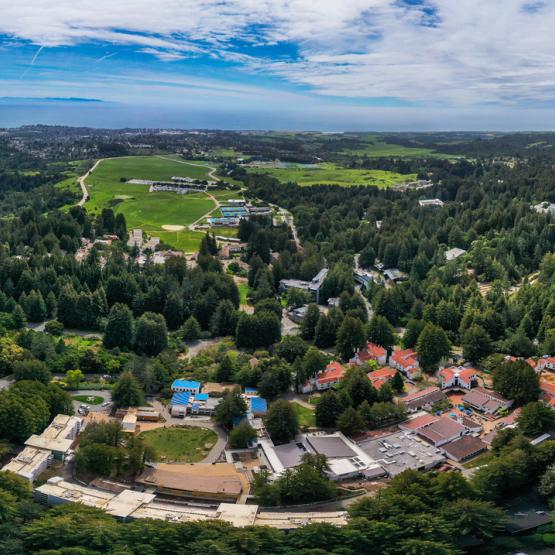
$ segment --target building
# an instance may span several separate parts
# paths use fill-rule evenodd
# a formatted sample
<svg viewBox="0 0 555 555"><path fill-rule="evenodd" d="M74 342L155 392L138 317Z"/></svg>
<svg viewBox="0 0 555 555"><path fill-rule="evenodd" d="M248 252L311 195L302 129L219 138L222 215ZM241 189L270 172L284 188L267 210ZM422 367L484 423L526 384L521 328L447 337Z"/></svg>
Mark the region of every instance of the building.
<svg viewBox="0 0 555 555"><path fill-rule="evenodd" d="M405 406L409 413L415 412L422 409L429 410L437 403L444 401L447 399L446 395L437 387L431 386L420 391L407 395L400 400Z"/></svg>
<svg viewBox="0 0 555 555"><path fill-rule="evenodd" d="M407 280L409 276L405 273L396 268L390 269L383 269L383 275L386 281L390 281L392 283L396 283Z"/></svg>
<svg viewBox="0 0 555 555"><path fill-rule="evenodd" d="M356 444L347 438L340 431L330 435L322 434L306 434L303 438L302 443L309 452L326 456L328 467L327 473L330 479L335 481L353 478L366 474L367 475L375 473L382 476L384 473L380 465L366 453Z"/></svg>
<svg viewBox="0 0 555 555"><path fill-rule="evenodd" d="M487 449L487 445L478 438L466 435L458 439L442 446L442 450L448 458L457 462L463 462L472 458L483 452Z"/></svg>
<svg viewBox="0 0 555 555"><path fill-rule="evenodd" d="M462 388L468 390L477 385L477 371L473 368L467 368L460 366L452 366L450 367L446 367L439 370L438 375L442 389L448 389L453 388L458 389Z"/></svg>
<svg viewBox="0 0 555 555"><path fill-rule="evenodd" d="M360 350L356 354L349 362L356 365L372 360L381 365L385 365L387 361L387 350L380 346L373 343L369 342L366 346Z"/></svg>
<svg viewBox="0 0 555 555"><path fill-rule="evenodd" d="M197 381L191 380L181 379L177 379L172 382L171 388L173 392L188 392L192 394L196 394L200 393L201 383Z"/></svg>
<svg viewBox="0 0 555 555"><path fill-rule="evenodd" d="M555 384L542 379L541 378L539 383L540 389L540 399L551 406L553 408L555 408Z"/></svg>
<svg viewBox="0 0 555 555"><path fill-rule="evenodd" d="M249 217L269 217L272 215L272 211L271 207L267 206L248 206L248 209Z"/></svg>
<svg viewBox="0 0 555 555"><path fill-rule="evenodd" d="M192 394L187 391L174 393L170 401L170 412L173 417L183 418L189 414L194 415L199 415L211 416L222 398L209 397L208 393L202 393Z"/></svg>
<svg viewBox="0 0 555 555"><path fill-rule="evenodd" d="M288 310L287 314L289 319L297 324L301 324L304 320L309 305L304 305L299 307Z"/></svg>
<svg viewBox="0 0 555 555"><path fill-rule="evenodd" d="M496 392L480 387L478 387L473 389L463 396L462 403L467 405L480 412L491 415L494 415L502 409L508 409L512 405L512 401L506 399Z"/></svg>
<svg viewBox="0 0 555 555"><path fill-rule="evenodd" d="M359 269L355 269L353 275L355 282L366 288L368 288L374 280L372 274L366 271Z"/></svg>
<svg viewBox="0 0 555 555"><path fill-rule="evenodd" d="M463 255L467 252L466 250L455 247L450 249L445 252L445 257L448 262L452 261L458 258Z"/></svg>
<svg viewBox="0 0 555 555"><path fill-rule="evenodd" d="M38 476L48 468L53 457L50 451L42 449L38 449L33 447L25 447L21 452L2 468L2 471L7 471L15 473L31 482L37 479Z"/></svg>
<svg viewBox="0 0 555 555"><path fill-rule="evenodd" d="M243 493L248 493L249 483L246 475L237 470L234 464L226 463L200 464L157 464L156 468L148 468L137 478L137 482L149 487L154 487L157 493L181 497L196 498L211 500L217 499L236 502Z"/></svg>
<svg viewBox="0 0 555 555"><path fill-rule="evenodd" d="M266 415L268 408L266 399L262 398L258 396L251 396L248 401L249 406L249 410L253 417L262 417Z"/></svg>
<svg viewBox="0 0 555 555"><path fill-rule="evenodd" d="M440 449L434 447L422 440L413 433L401 431L382 437L365 441L359 444L360 448L379 464L389 476L393 477L408 469L419 470L423 471L433 469L445 461L445 457Z"/></svg>
<svg viewBox="0 0 555 555"><path fill-rule="evenodd" d="M54 477L34 491L36 500L46 505L54 506L74 502L103 510L124 521L128 521L145 518L179 523L205 521L221 521L240 527L256 525L265 526L286 530L298 528L310 523L327 523L337 526L344 526L347 522L347 511L313 512L286 512L260 511L258 505L244 505L220 503L215 507L166 502L149 493L143 493L126 489L119 493L107 492L94 488L66 482L60 477Z"/></svg>
<svg viewBox="0 0 555 555"><path fill-rule="evenodd" d="M555 204L545 201L531 207L538 213L550 214L551 216L555 216Z"/></svg>
<svg viewBox="0 0 555 555"><path fill-rule="evenodd" d="M467 433L466 427L454 419L444 416L435 416L428 414L422 414L424 415L405 421L398 426L403 431L415 433L436 447L439 447L445 444L463 436Z"/></svg>
<svg viewBox="0 0 555 555"><path fill-rule="evenodd" d="M368 373L367 375L374 388L379 389L385 384L390 382L397 373L397 370L387 367L385 367Z"/></svg>
<svg viewBox="0 0 555 555"><path fill-rule="evenodd" d="M307 381L302 388L302 393L309 393L313 391L324 391L339 383L345 374L345 369L339 362L333 361L327 365L325 369L314 376Z"/></svg>
<svg viewBox="0 0 555 555"><path fill-rule="evenodd" d="M546 356L541 357L536 364L536 367L535 367L537 371L548 370L555 371L555 356L550 356L544 355Z"/></svg>
<svg viewBox="0 0 555 555"><path fill-rule="evenodd" d="M143 245L143 233L142 229L134 229L130 232L130 236L126 246L130 247L137 247L141 249Z"/></svg>
<svg viewBox="0 0 555 555"><path fill-rule="evenodd" d="M26 441L25 446L51 451L54 459L63 461L70 450L82 426L82 419L77 417L60 414L58 414L46 429L39 435L32 434Z"/></svg>
<svg viewBox="0 0 555 555"><path fill-rule="evenodd" d="M444 202L437 198L433 198L435 199L423 199L418 201L420 207L438 206L440 207L444 205Z"/></svg>
<svg viewBox="0 0 555 555"><path fill-rule="evenodd" d="M390 358L390 365L397 370L404 374L411 383L422 376L416 351L412 349L407 349L394 352Z"/></svg>
<svg viewBox="0 0 555 555"><path fill-rule="evenodd" d="M134 413L137 417L137 421L154 422L158 422L160 419L160 413L151 407L134 407L130 408L118 408L116 411L115 416L122 419L130 412Z"/></svg>
<svg viewBox="0 0 555 555"><path fill-rule="evenodd" d="M295 279L284 279L280 280L279 290L282 292L286 292L290 289L300 289L309 292L319 304L320 300L320 291L323 283L328 273L328 268L322 268L318 273L311 281L307 281Z"/></svg>
<svg viewBox="0 0 555 555"><path fill-rule="evenodd" d="M137 417L136 413L132 412L128 412L122 419L122 431L125 432L134 434L137 429Z"/></svg>

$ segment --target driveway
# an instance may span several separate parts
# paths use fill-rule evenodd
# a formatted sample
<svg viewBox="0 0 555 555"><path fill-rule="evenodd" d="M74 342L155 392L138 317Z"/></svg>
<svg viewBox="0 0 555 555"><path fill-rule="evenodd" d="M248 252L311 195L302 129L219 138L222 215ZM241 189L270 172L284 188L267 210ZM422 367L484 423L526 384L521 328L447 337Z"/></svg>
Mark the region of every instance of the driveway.
<svg viewBox="0 0 555 555"><path fill-rule="evenodd" d="M108 390L79 390L69 392L72 397L77 396L97 396L103 398L103 403L111 401L111 392ZM74 411L77 415L80 404L85 404L89 405L91 413L96 412L109 411L111 407L102 407L101 404L97 405L93 405L89 403L80 401L75 401L74 399L73 404Z"/></svg>
<svg viewBox="0 0 555 555"><path fill-rule="evenodd" d="M212 463L216 462L222 453L227 442L227 433L209 417L205 416L194 417L178 418L171 416L168 407L163 404L160 401L156 400L151 403L154 409L160 413L166 421L164 424L165 427L179 426L186 426L207 428L212 430L218 435L218 440L211 450L207 457L199 462L206 463Z"/></svg>

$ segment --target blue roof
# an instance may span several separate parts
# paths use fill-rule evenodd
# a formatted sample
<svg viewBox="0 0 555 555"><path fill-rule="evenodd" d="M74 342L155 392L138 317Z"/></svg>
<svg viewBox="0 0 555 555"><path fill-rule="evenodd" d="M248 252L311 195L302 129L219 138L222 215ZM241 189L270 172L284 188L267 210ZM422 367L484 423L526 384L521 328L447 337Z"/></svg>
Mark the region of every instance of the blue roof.
<svg viewBox="0 0 555 555"><path fill-rule="evenodd" d="M172 388L176 387L192 389L196 389L200 388L201 384L200 382L191 380L180 379L176 379L172 384Z"/></svg>
<svg viewBox="0 0 555 555"><path fill-rule="evenodd" d="M244 390L245 393L257 393L257 388L251 387L245 387Z"/></svg>
<svg viewBox="0 0 555 555"><path fill-rule="evenodd" d="M172 397L170 404L173 406L174 405L188 405L191 394L188 392L178 392L180 393L175 393Z"/></svg>
<svg viewBox="0 0 555 555"><path fill-rule="evenodd" d="M199 403L193 403L192 405L192 409L193 411L197 411L198 410L200 406Z"/></svg>
<svg viewBox="0 0 555 555"><path fill-rule="evenodd" d="M261 413L266 413L267 411L267 402L264 398L258 397L252 397L250 400L251 410L252 412Z"/></svg>
<svg viewBox="0 0 555 555"><path fill-rule="evenodd" d="M209 396L209 394L207 393L200 393L195 395L195 401L204 401L208 400Z"/></svg>

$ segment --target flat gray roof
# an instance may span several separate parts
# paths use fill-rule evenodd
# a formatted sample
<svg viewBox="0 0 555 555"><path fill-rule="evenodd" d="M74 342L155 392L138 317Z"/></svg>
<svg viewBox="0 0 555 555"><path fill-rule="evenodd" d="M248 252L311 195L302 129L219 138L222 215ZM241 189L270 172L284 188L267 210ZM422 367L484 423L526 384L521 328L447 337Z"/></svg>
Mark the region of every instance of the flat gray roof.
<svg viewBox="0 0 555 555"><path fill-rule="evenodd" d="M294 443L289 443L287 444L279 445L274 447L274 450L280 461L285 468L291 468L297 466L301 463L301 458L307 451L300 448Z"/></svg>
<svg viewBox="0 0 555 555"><path fill-rule="evenodd" d="M385 471L391 476L395 476L408 469L416 469L431 468L438 465L445 460L445 456L435 447L420 439L414 434L406 432L396 432L396 433L363 442L359 444L360 448L384 468Z"/></svg>
<svg viewBox="0 0 555 555"><path fill-rule="evenodd" d="M322 454L331 458L345 458L356 457L357 453L346 443L345 443L341 437L337 436L315 436L307 435L306 440L310 445L318 454Z"/></svg>

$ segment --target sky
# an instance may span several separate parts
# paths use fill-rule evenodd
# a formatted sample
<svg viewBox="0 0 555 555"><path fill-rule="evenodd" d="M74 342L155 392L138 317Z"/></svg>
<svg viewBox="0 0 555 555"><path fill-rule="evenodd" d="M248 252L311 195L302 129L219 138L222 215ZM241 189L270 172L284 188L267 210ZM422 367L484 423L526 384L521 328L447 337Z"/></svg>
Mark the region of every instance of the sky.
<svg viewBox="0 0 555 555"><path fill-rule="evenodd" d="M555 130L555 2L537 0L8 0L0 0L0 126L41 123L120 127L162 127L354 130Z"/></svg>

